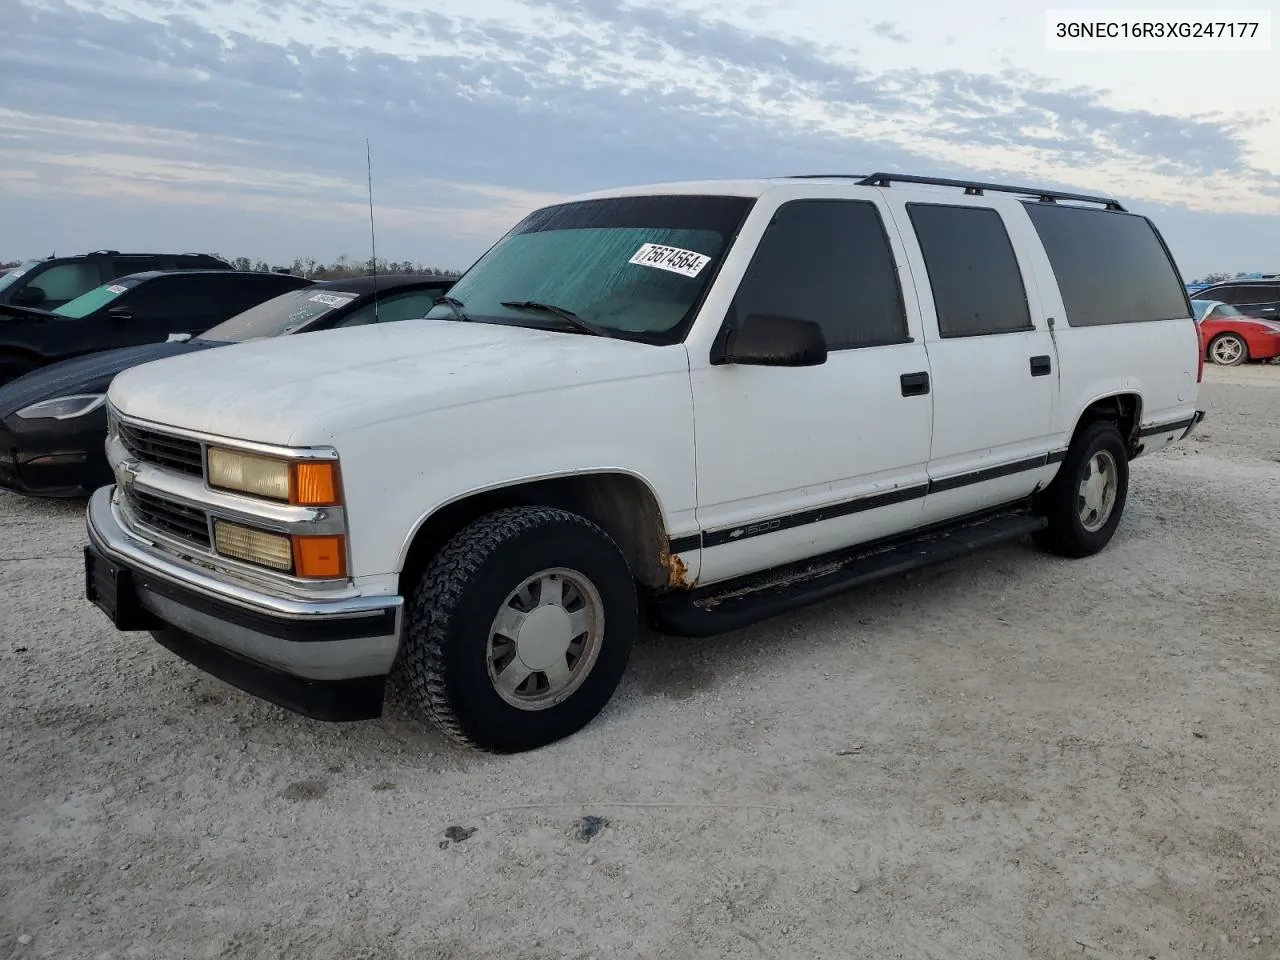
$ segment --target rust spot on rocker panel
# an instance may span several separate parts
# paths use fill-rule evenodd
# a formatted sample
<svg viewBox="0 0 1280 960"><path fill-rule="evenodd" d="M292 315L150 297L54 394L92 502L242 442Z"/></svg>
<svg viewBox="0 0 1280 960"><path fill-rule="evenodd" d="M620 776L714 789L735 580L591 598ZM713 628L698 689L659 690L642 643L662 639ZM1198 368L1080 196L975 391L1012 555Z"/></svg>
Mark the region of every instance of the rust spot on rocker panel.
<svg viewBox="0 0 1280 960"><path fill-rule="evenodd" d="M689 589L692 585L689 580L687 565L679 555L671 552L669 548L663 548L659 558L660 565L667 571L667 581L669 587Z"/></svg>

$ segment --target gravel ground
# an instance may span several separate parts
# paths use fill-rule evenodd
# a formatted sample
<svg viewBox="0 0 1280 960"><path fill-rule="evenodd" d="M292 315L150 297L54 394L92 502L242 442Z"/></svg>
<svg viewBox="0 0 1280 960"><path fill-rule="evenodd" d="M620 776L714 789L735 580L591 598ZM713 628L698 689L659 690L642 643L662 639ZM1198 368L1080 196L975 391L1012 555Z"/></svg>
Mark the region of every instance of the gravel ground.
<svg viewBox="0 0 1280 960"><path fill-rule="evenodd" d="M874 587L727 637L695 642L655 638L640 644L619 694L603 716L575 738L532 754L503 758L457 750L398 710L382 721L342 727L311 722L253 700L181 663L143 635L117 635L81 597L82 505L0 497L0 957L117 958L787 958L1280 958L1280 554L1280 369L1208 370L1203 395L1211 415L1193 440L1135 464L1128 512L1110 549L1090 561L1062 562L1020 544Z"/></svg>

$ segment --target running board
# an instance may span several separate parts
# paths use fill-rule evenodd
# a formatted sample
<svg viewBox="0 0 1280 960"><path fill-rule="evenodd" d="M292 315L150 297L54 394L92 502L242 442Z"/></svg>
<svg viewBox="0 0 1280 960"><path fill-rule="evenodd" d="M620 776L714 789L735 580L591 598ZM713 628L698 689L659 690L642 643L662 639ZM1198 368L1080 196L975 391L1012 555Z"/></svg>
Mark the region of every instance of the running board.
<svg viewBox="0 0 1280 960"><path fill-rule="evenodd" d="M690 591L668 593L655 598L651 610L652 626L669 636L704 637L732 631L834 596L855 587L950 560L1039 531L1047 525L1045 518L1024 509L1005 511L941 527L935 527L872 545L863 545L850 552L835 554Z"/></svg>

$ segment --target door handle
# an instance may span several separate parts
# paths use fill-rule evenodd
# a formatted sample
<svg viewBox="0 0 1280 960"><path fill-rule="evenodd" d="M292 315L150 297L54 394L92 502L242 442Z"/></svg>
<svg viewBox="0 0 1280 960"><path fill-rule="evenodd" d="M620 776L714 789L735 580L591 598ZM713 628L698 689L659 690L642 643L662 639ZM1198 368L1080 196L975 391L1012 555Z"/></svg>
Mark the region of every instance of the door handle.
<svg viewBox="0 0 1280 960"><path fill-rule="evenodd" d="M908 373L900 375L901 392L904 397L925 395L929 393L930 387L929 375L927 371Z"/></svg>
<svg viewBox="0 0 1280 960"><path fill-rule="evenodd" d="M1030 372L1033 377L1044 376L1051 374L1051 358L1047 355L1035 356L1030 358Z"/></svg>

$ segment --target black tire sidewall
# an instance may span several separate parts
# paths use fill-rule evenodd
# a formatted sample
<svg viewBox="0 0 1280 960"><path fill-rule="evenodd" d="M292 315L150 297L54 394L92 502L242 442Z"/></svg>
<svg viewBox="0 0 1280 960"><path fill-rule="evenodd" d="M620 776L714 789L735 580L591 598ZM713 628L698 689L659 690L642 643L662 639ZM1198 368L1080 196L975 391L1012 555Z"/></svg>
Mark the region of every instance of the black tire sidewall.
<svg viewBox="0 0 1280 960"><path fill-rule="evenodd" d="M586 523L567 518L549 520L504 539L486 555L464 585L434 640L442 645L442 663L449 705L464 733L479 746L503 752L530 749L559 740L579 730L599 714L614 693L625 670L638 628L636 589L630 571L619 549L603 532ZM597 660L582 685L561 704L539 711L524 711L505 702L493 687L486 658L489 629L503 601L529 576L553 567L569 568L592 582L600 594L604 610L605 627Z"/></svg>
<svg viewBox="0 0 1280 960"><path fill-rule="evenodd" d="M1121 520L1127 497L1129 478L1129 460L1123 439L1117 426L1109 422L1098 422L1088 426L1076 439L1063 463L1060 475L1055 481L1057 485L1049 519L1055 538L1064 553L1071 556L1087 556L1098 552L1110 542ZM1080 517L1077 501L1079 487L1086 464L1101 450L1107 451L1115 460L1117 471L1116 501L1107 522L1097 531L1086 530Z"/></svg>

